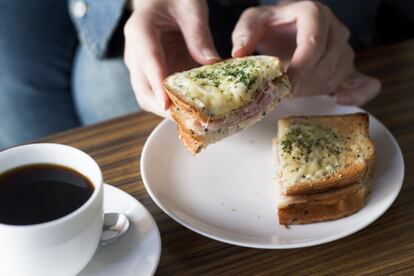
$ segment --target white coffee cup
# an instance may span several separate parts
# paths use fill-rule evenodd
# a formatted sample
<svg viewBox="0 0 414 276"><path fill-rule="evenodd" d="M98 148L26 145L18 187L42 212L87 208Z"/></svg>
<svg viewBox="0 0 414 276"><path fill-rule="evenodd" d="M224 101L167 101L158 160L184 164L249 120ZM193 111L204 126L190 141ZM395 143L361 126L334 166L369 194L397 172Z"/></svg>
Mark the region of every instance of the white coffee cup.
<svg viewBox="0 0 414 276"><path fill-rule="evenodd" d="M25 165L42 163L59 165L71 168L87 177L95 187L91 197L81 207L69 214L58 219L43 223L24 226L9 225L0 223L0 275L75 275L83 269L92 257L98 246L103 224L103 182L101 170L95 161L87 154L77 149L68 146L56 144L32 144L20 146L0 152L0 173Z"/></svg>

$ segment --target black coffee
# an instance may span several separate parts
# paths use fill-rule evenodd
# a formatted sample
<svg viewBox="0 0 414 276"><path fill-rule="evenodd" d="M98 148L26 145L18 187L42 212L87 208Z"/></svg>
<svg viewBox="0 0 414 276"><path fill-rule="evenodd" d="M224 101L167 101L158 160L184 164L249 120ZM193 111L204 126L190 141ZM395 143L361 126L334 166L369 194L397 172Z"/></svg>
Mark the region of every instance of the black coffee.
<svg viewBox="0 0 414 276"><path fill-rule="evenodd" d="M78 172L69 168L61 166L49 164L37 164L19 167L0 174L0 223L14 225L27 225L47 222L64 216L74 211L84 204L90 197L94 191L94 187L90 181L84 176Z"/></svg>

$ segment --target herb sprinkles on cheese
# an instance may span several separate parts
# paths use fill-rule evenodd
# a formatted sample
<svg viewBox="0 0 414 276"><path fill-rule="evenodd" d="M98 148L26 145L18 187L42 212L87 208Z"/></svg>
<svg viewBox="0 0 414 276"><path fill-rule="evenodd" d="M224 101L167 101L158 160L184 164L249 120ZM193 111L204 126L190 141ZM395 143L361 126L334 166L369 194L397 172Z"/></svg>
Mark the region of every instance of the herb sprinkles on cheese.
<svg viewBox="0 0 414 276"><path fill-rule="evenodd" d="M309 124L304 121L299 120L280 134L281 157L283 157L285 169L287 173L284 177L287 182L294 183L301 180L313 180L314 178L325 177L337 170L340 166L340 157L344 149L342 147L344 138L333 130L316 124Z"/></svg>
<svg viewBox="0 0 414 276"><path fill-rule="evenodd" d="M280 62L276 59L271 59L261 56L250 56L252 57L238 58L217 63L213 65L204 66L191 70L173 75L168 81L168 85L181 93L181 95L187 102L192 102L201 109L214 116L219 116L230 112L254 100L257 89L263 85L282 75L280 68Z"/></svg>

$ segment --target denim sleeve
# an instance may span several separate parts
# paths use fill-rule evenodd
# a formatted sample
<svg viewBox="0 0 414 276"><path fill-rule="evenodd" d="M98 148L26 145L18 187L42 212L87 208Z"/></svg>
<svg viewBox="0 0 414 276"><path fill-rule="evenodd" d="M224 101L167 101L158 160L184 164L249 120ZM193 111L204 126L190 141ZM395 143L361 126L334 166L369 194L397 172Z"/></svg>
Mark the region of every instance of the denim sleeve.
<svg viewBox="0 0 414 276"><path fill-rule="evenodd" d="M123 14L127 0L69 0L69 12L71 17L78 32L79 37L82 42L87 45L97 58L102 58L106 56L108 45L114 32Z"/></svg>

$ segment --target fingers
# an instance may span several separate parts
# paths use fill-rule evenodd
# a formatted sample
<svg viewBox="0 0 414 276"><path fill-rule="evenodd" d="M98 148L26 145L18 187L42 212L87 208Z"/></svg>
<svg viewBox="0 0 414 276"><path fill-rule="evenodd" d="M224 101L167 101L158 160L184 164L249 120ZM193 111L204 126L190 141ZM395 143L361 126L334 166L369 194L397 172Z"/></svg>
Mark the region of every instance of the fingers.
<svg viewBox="0 0 414 276"><path fill-rule="evenodd" d="M362 105L369 101L378 95L381 89L381 84L379 80L365 75L360 73L355 73L352 78L344 82L338 90L335 96L337 103L347 105Z"/></svg>
<svg viewBox="0 0 414 276"><path fill-rule="evenodd" d="M233 46L232 56L237 57L248 55L254 52L266 29L270 26L275 26L295 22L297 31L296 40L297 45L290 63L288 73L292 82L294 85L302 78L308 74L324 54L328 38L330 23L326 9L323 5L310 1L303 1L287 5L253 8L248 9L242 14L232 34Z"/></svg>
<svg viewBox="0 0 414 276"><path fill-rule="evenodd" d="M325 53L322 57L318 64L318 70L314 71L326 76L325 88L324 93L332 93L349 75L355 71L354 62L355 55L353 50L348 43L350 33L346 27L340 23L340 21L329 11L328 11L331 23L330 26L327 45Z"/></svg>
<svg viewBox="0 0 414 276"><path fill-rule="evenodd" d="M354 61L354 57L355 55L352 49L348 44L344 47L337 47L340 49L337 49L339 53L336 54L334 49L332 52L328 53L325 59L321 60L320 67L315 70L319 72L319 74L325 74L325 78L323 82L323 88L322 93L327 93L331 94L335 92L342 83L351 75L355 72Z"/></svg>
<svg viewBox="0 0 414 276"><path fill-rule="evenodd" d="M327 21L326 25L330 27L325 32L326 40L322 55L317 55L320 59L315 63L316 57L312 60L307 59L305 67L299 66L297 69L298 74L296 80L294 95L301 96L307 96L321 94L334 94L345 80L355 72L354 61L354 52L348 43L349 32L327 8L321 7L321 12L325 15L321 15ZM297 49L292 60L293 60L299 49ZM297 26L299 36L299 25Z"/></svg>
<svg viewBox="0 0 414 276"><path fill-rule="evenodd" d="M125 61L131 75L131 80L133 80L135 75L142 72L149 84L161 109L166 110L169 106L169 99L164 90L162 83L163 80L166 76L166 65L164 53L160 40L160 35L159 31L155 26L150 24L150 20L146 20L145 16L134 16L133 14L126 24L124 29L125 37ZM142 92L134 89L135 93L140 93Z"/></svg>
<svg viewBox="0 0 414 276"><path fill-rule="evenodd" d="M130 73L131 83L140 106L144 109L162 116L169 105L169 98L165 93L162 85L162 81L165 76L165 63L164 54L157 33L143 18L132 15L125 26L124 30L125 36L125 46L124 59Z"/></svg>
<svg viewBox="0 0 414 276"><path fill-rule="evenodd" d="M325 7L315 2L304 1L296 4L298 6L296 15L297 33L296 41L297 45L289 66L288 73L292 81L293 85L298 82L309 74L317 62L321 59L325 52L329 34L330 22L325 14Z"/></svg>
<svg viewBox="0 0 414 276"><path fill-rule="evenodd" d="M151 112L159 116L164 117L168 117L167 111L160 108L155 98L151 88L149 84L145 79L142 73L131 77L131 83L135 91L139 91L139 93L136 93L136 98L141 108L146 111Z"/></svg>
<svg viewBox="0 0 414 276"><path fill-rule="evenodd" d="M179 5L175 6L175 17L184 37L187 46L192 57L200 64L210 64L219 61L220 57L216 51L215 47L209 26L208 17L208 8L205 1L187 1L185 6L183 5Z"/></svg>
<svg viewBox="0 0 414 276"><path fill-rule="evenodd" d="M293 85L293 95L307 96L321 94L336 94L337 101L341 103L354 104L364 103L376 95L380 89L380 81L361 74L356 74L354 63L354 51L348 43L350 34L348 30L328 8L322 4L312 1L302 1L290 4L247 9L242 15L232 34L233 46L232 56L236 57L249 55L260 45L259 49L267 49L271 54L279 55L276 49L284 49L277 44L287 42L277 40L281 37L288 37L283 35L283 30L286 30L286 26L296 26L296 45L291 46L294 50L288 68L288 74ZM269 34L273 35L273 39L268 39Z"/></svg>
<svg viewBox="0 0 414 276"><path fill-rule="evenodd" d="M354 63L354 59L355 55L353 50L348 43L350 33L339 21L334 15L331 24L326 52L315 68L312 71L319 75L323 81L320 82L325 84L321 89L321 93L326 93L335 94L336 101L341 104L354 105L361 105L367 102L376 96L380 92L381 84L378 80L362 74L356 71Z"/></svg>
<svg viewBox="0 0 414 276"><path fill-rule="evenodd" d="M325 58L319 61L308 76L296 84L295 96L310 96L322 94L334 94L337 89L347 77L351 75L354 71L352 51L345 51L339 55L339 61L337 56L328 54Z"/></svg>
<svg viewBox="0 0 414 276"><path fill-rule="evenodd" d="M124 54L125 62L130 72L131 80L137 99L142 108L160 115L165 116L165 111L169 108L170 100L164 90L163 81L172 68L178 68L175 64L171 67L171 60L178 59L178 56L170 57L168 64L165 53L170 45L166 43L167 33L181 32L190 53L197 62L203 64L212 63L220 59L215 49L208 22L207 3L203 0L194 1L190 0L159 1L141 1L139 5L134 6L134 11L124 27L125 41L125 50ZM188 59L194 63L185 49L186 57L175 63L181 66L189 64ZM180 53L175 49L172 53Z"/></svg>
<svg viewBox="0 0 414 276"><path fill-rule="evenodd" d="M129 66L130 78L131 83L132 87L135 92L136 100L137 98L138 103L143 110L148 111L163 117L168 117L168 113L161 108L154 95L151 87L149 83L141 70L136 66ZM125 53L125 60L138 60L136 57L134 52L130 51L128 46L126 44Z"/></svg>
<svg viewBox="0 0 414 276"><path fill-rule="evenodd" d="M261 8L249 8L242 14L233 31L232 36L233 47L232 52L232 57L240 57L252 54L255 50L258 42L263 35L265 26L268 24L271 13L267 9Z"/></svg>

